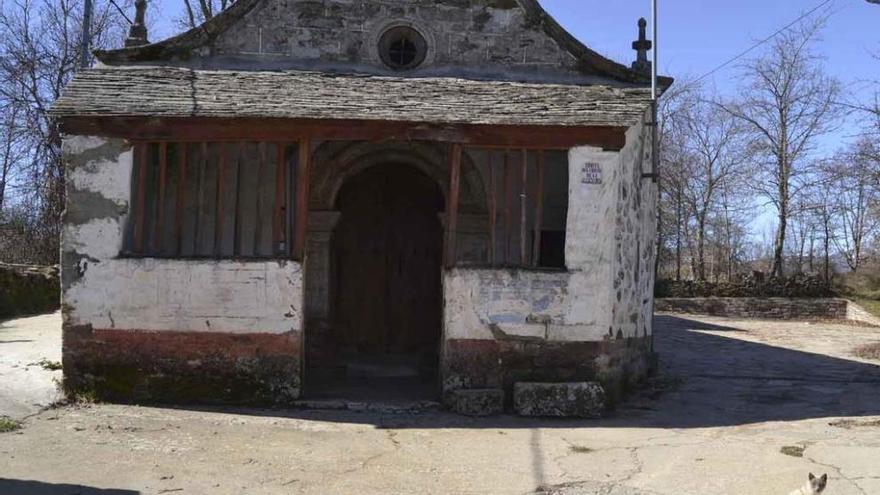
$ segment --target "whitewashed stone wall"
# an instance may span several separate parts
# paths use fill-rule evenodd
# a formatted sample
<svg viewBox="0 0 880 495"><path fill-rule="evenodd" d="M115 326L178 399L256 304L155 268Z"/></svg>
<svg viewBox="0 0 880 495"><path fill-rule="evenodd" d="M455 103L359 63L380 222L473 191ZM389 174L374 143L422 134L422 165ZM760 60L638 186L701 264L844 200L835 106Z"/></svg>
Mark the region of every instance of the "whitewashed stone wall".
<svg viewBox="0 0 880 495"><path fill-rule="evenodd" d="M290 261L184 260L120 258L131 193L132 151L126 141L80 136L64 139L64 150L68 163L68 185L69 203L62 239L63 306L66 325L90 325L95 328L108 329L199 331L238 333L273 333L300 332L303 327L303 277L300 264Z"/></svg>
<svg viewBox="0 0 880 495"><path fill-rule="evenodd" d="M627 132L627 145L619 152L609 152L591 147L579 147L569 151L569 202L566 245L567 272L549 272L528 270L455 268L444 273L444 339L484 339L522 338L549 341L585 342L651 335L656 200L657 185L641 175L650 171L650 128L644 125L636 125ZM585 167L592 177L597 170L600 181L585 178Z"/></svg>

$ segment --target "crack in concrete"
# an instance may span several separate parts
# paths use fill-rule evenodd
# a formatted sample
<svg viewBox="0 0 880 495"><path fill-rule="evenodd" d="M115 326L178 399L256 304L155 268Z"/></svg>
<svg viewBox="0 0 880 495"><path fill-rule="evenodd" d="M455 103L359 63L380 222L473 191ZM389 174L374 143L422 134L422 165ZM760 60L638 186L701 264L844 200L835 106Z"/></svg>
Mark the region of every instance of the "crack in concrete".
<svg viewBox="0 0 880 495"><path fill-rule="evenodd" d="M836 472L840 478L846 480L852 485L863 495L868 495L867 493L854 479L850 478L843 474L842 469L835 465L826 463L819 462L810 456L806 455L806 450L812 446L810 445L804 447L803 458L809 461L814 464L825 467L832 470Z"/></svg>

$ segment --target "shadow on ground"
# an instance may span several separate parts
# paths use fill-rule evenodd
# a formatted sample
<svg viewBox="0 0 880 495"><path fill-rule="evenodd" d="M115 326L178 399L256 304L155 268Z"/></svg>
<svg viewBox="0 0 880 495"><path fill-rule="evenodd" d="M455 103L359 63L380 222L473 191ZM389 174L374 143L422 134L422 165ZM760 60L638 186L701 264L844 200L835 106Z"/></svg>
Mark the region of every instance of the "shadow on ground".
<svg viewBox="0 0 880 495"><path fill-rule="evenodd" d="M138 495L142 492L123 489L102 489L80 485L68 484L57 484L28 480L19 480L0 478L0 494L29 495Z"/></svg>
<svg viewBox="0 0 880 495"><path fill-rule="evenodd" d="M770 421L787 421L834 417L873 416L880 414L880 365L871 364L737 339L734 335L744 330L677 316L659 315L655 319L655 348L661 361L660 374L654 381L673 385L658 395L656 390L637 392L607 418L600 420L568 420L534 419L505 416L485 418L470 418L434 411L419 414L337 411L186 406L180 408L222 414L233 414L353 423L373 424L381 428L554 428L589 427L645 428L656 427L689 428L730 426Z"/></svg>

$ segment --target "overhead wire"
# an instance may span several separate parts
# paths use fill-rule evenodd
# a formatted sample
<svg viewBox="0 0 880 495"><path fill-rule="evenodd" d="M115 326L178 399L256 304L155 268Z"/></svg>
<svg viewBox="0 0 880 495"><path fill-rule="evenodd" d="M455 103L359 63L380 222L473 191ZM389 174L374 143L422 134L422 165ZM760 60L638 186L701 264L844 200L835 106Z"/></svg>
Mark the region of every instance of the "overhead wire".
<svg viewBox="0 0 880 495"><path fill-rule="evenodd" d="M837 0L824 0L818 5L801 15L797 18L776 31L769 36L758 41L743 51L701 76L690 82L687 86L695 85L752 52L757 48L768 42L777 36L786 31L799 22L815 13L827 5L832 3Z"/></svg>

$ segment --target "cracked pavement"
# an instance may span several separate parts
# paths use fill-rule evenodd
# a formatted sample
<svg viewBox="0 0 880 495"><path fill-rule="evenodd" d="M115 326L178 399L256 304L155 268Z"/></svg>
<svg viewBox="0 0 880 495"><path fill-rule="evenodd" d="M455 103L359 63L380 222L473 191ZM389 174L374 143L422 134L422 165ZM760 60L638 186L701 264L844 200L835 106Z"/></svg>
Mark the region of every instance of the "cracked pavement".
<svg viewBox="0 0 880 495"><path fill-rule="evenodd" d="M880 362L852 357L851 350L861 344L880 341L880 329L828 323L777 322L671 315L658 315L655 343L662 364L659 378L604 420L538 420L514 417L466 418L436 411L416 415L368 412L144 407L116 405L71 406L51 409L26 419L20 431L0 434L0 493L49 494L213 494L386 493L614 495L701 494L786 494L803 484L808 472L829 474L828 495L880 494Z"/></svg>

